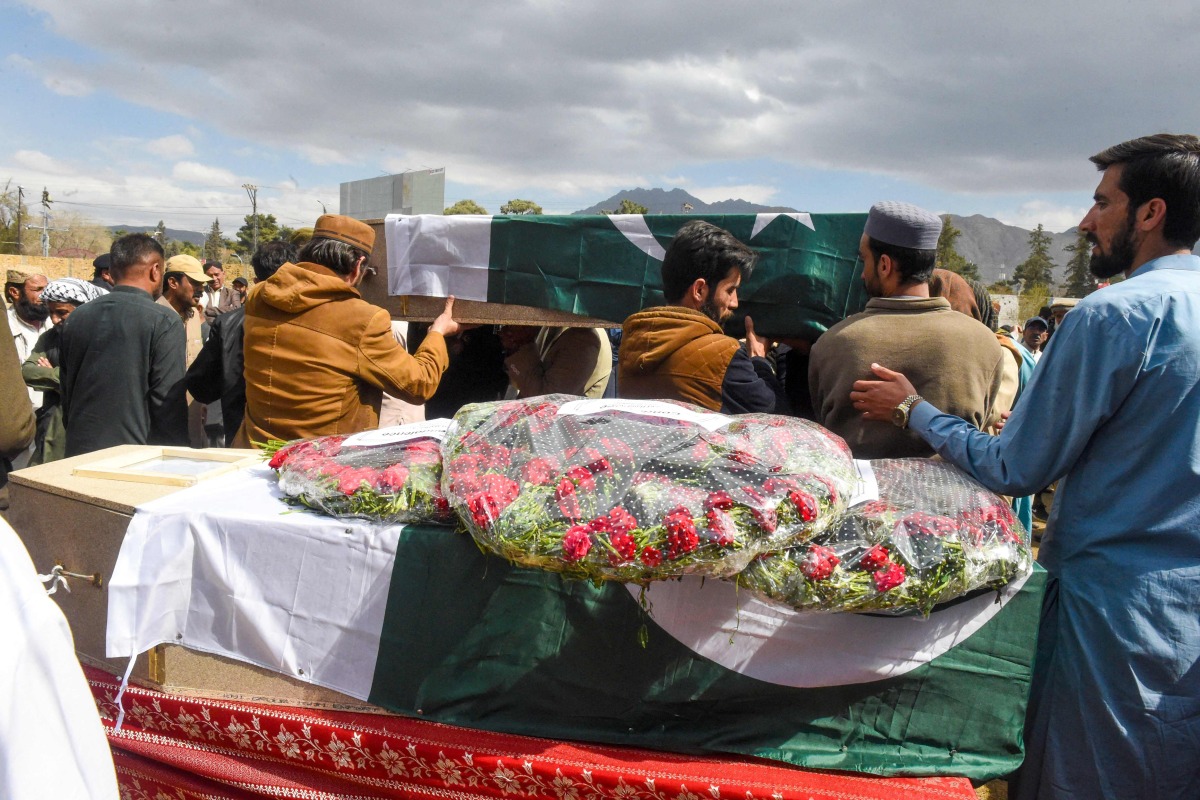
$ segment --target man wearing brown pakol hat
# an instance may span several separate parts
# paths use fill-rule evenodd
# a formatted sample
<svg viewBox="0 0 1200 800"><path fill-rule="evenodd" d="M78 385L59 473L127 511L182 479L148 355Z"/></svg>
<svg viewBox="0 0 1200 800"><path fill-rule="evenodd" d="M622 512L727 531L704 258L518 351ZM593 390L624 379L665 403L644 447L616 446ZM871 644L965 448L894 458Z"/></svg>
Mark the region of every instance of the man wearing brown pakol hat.
<svg viewBox="0 0 1200 800"><path fill-rule="evenodd" d="M930 283L942 221L937 215L906 203L880 202L871 208L860 245L864 284L872 298L863 312L843 320L823 334L812 347L809 365L809 384L816 421L846 439L857 459L930 456L934 450L906 428L907 417L897 416L895 428L864 421L849 397L854 382L872 377L871 363L904 364L903 371L914 378L918 392L938 394L937 405L981 428L996 422L1007 407L996 407L1007 358L989 327L965 314L954 311L946 297L931 297Z"/></svg>
<svg viewBox="0 0 1200 800"><path fill-rule="evenodd" d="M246 389L246 415L235 442L237 446L361 431L377 427L383 391L413 403L424 403L435 391L448 362L445 339L461 329L452 318L453 298L448 298L443 312L432 324L418 351L412 356L393 337L388 312L363 300L357 289L365 274L375 237L372 227L349 217L326 214L318 219L311 239L298 254L296 263L285 263L273 276L255 286L245 301L244 350Z"/></svg>

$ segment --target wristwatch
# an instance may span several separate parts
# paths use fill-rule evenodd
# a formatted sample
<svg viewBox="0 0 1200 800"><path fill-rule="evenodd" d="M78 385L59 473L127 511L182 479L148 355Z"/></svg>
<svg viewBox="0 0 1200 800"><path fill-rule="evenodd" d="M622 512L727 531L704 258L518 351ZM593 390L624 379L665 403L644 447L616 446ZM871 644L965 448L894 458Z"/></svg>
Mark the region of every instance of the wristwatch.
<svg viewBox="0 0 1200 800"><path fill-rule="evenodd" d="M904 429L908 427L911 409L918 403L923 401L922 397L916 394L907 396L892 412L891 420L895 426Z"/></svg>

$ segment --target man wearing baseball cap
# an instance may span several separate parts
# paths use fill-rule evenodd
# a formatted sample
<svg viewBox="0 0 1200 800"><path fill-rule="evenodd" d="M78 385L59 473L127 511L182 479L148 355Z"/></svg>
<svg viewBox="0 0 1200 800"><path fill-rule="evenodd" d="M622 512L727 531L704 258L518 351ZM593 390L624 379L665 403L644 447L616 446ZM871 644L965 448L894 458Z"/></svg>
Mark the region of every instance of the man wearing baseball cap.
<svg viewBox="0 0 1200 800"><path fill-rule="evenodd" d="M970 316L954 311L946 297L931 297L929 280L934 268L942 220L937 215L908 203L882 202L871 207L860 245L864 284L872 298L863 312L845 319L824 333L811 348L809 382L816 421L845 438L856 458L917 457L932 455L932 448L906 429L908 419L898 414L895 428L865 422L848 399L853 382L871 377L872 362L904 364L903 371L913 377L920 391L939 392L939 405L981 429L997 421L1003 409L996 404L1007 358L990 329Z"/></svg>
<svg viewBox="0 0 1200 800"><path fill-rule="evenodd" d="M453 298L448 298L443 311L414 355L410 355L393 337L388 312L363 300L357 288L365 275L376 232L371 227L351 217L326 214L318 219L311 239L297 255L298 263L287 263L249 294L245 304L244 349L246 388L246 415L235 442L237 446L360 431L377 427L383 391L413 403L424 403L435 391L448 363L445 337L455 335L461 327L452 319Z"/></svg>

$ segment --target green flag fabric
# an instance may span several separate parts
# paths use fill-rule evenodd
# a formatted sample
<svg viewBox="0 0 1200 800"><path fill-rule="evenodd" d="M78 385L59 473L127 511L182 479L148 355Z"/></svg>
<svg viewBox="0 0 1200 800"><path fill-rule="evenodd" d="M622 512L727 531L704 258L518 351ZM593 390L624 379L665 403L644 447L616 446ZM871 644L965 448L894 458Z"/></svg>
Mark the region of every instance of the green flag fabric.
<svg viewBox="0 0 1200 800"><path fill-rule="evenodd" d="M758 330L769 335L813 338L841 319L864 308L867 296L862 285L858 249L866 214L830 214L782 213L737 215L487 216L389 216L386 221L390 294L448 296L550 309L619 322L636 311L664 303L661 287L661 259L679 227L698 218L724 228L760 253L760 263L739 292L741 304L729 332L739 335L743 316L752 316Z"/></svg>
<svg viewBox="0 0 1200 800"><path fill-rule="evenodd" d="M398 546L370 701L387 708L433 720L503 732L697 753L734 753L783 761L801 766L891 775L959 775L982 781L1006 774L1022 761L1021 738L1045 573L1038 569L980 628L962 642L905 673L864 683L795 687L751 677L700 654L656 623L655 595L670 585L654 584L647 593L651 612L646 613L634 592L621 585L572 582L554 574L514 567L480 553L467 537L450 538L435 529L408 528ZM844 620L847 642L846 674L857 673L850 653L863 647L856 615L826 615ZM736 607L739 595L731 584L696 581L690 591L724 593ZM875 618L877 624L945 625L937 611L927 620ZM769 646L756 652L754 661L797 658L803 650L771 652ZM759 636L758 620L744 616L747 633L720 634L727 639ZM638 640L645 624L645 646Z"/></svg>

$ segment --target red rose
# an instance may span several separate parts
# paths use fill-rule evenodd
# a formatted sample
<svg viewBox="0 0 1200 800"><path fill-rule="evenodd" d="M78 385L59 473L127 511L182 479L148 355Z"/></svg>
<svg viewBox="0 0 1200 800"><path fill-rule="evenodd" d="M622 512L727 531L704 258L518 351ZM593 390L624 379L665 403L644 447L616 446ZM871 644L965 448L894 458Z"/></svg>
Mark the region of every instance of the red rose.
<svg viewBox="0 0 1200 800"><path fill-rule="evenodd" d="M859 566L862 570L873 572L882 568L889 562L890 554L888 550L877 544L859 558Z"/></svg>
<svg viewBox="0 0 1200 800"><path fill-rule="evenodd" d="M607 516L601 516L591 520L586 526L590 533L606 533L611 530L610 521Z"/></svg>
<svg viewBox="0 0 1200 800"><path fill-rule="evenodd" d="M822 476L816 475L812 475L811 477L824 485L828 491L829 503L835 505L838 501L839 495L837 490L832 481Z"/></svg>
<svg viewBox="0 0 1200 800"><path fill-rule="evenodd" d="M801 566L801 571L808 579L816 581L825 580L831 576L836 566L840 563L840 559L832 549L818 545L812 545L809 549Z"/></svg>
<svg viewBox="0 0 1200 800"><path fill-rule="evenodd" d="M744 465L755 465L760 461L752 454L743 450L734 450L726 456L731 460Z"/></svg>
<svg viewBox="0 0 1200 800"><path fill-rule="evenodd" d="M788 492L788 498L796 507L801 520L807 523L813 521L817 518L819 509L817 502L812 496L798 489Z"/></svg>
<svg viewBox="0 0 1200 800"><path fill-rule="evenodd" d="M613 532L610 536L610 542L616 553L610 555L609 562L615 565L632 561L636 555L637 551L637 545L634 539L628 533L618 532Z"/></svg>
<svg viewBox="0 0 1200 800"><path fill-rule="evenodd" d="M568 478L564 477L557 486L555 492L555 500L563 516L569 519L579 519L582 515L582 510L576 492L575 484Z"/></svg>
<svg viewBox="0 0 1200 800"><path fill-rule="evenodd" d="M707 527L714 537L714 541L720 546L731 546L735 540L735 527L731 517L717 509L713 508L708 510L706 514Z"/></svg>
<svg viewBox="0 0 1200 800"><path fill-rule="evenodd" d="M569 469L566 474L566 479L572 481L580 490L589 491L595 489L595 481L591 472L585 466L577 466Z"/></svg>
<svg viewBox="0 0 1200 800"><path fill-rule="evenodd" d="M705 509L709 511L716 509L721 510L729 510L733 508L734 504L734 499L727 491L714 491L708 495L704 502Z"/></svg>
<svg viewBox="0 0 1200 800"><path fill-rule="evenodd" d="M468 501L468 509L476 525L481 528L486 528L497 520L501 512L502 508L494 497L484 492L478 492L470 497Z"/></svg>
<svg viewBox="0 0 1200 800"><path fill-rule="evenodd" d="M480 477L480 483L483 491L494 497L501 507L504 508L511 504L518 496L520 489L520 485L508 477L497 474L486 474Z"/></svg>
<svg viewBox="0 0 1200 800"><path fill-rule="evenodd" d="M344 436L336 436L334 437L328 437L314 443L321 454L327 457L332 458L338 455L342 448L342 442L348 437Z"/></svg>
<svg viewBox="0 0 1200 800"><path fill-rule="evenodd" d="M674 559L683 554L694 551L698 546L699 540L693 519L689 511L682 507L677 507L665 516L663 522L667 532L668 558Z"/></svg>
<svg viewBox="0 0 1200 800"><path fill-rule="evenodd" d="M906 572L904 566L898 563L888 561L884 567L873 574L873 577L876 588L879 592L886 592L902 584L906 578Z"/></svg>
<svg viewBox="0 0 1200 800"><path fill-rule="evenodd" d="M540 457L533 457L522 466L522 476L525 481L535 485L548 485L551 481L554 474L558 469L558 464L548 458Z"/></svg>
<svg viewBox="0 0 1200 800"><path fill-rule="evenodd" d="M562 541L562 546L565 560L572 562L578 561L585 557L590 550L592 544L590 536L585 526L576 525L569 528Z"/></svg>
<svg viewBox="0 0 1200 800"><path fill-rule="evenodd" d="M471 473L476 473L486 468L485 460L481 456L470 454L465 455L461 455L452 460L448 466L449 472L453 475Z"/></svg>
<svg viewBox="0 0 1200 800"><path fill-rule="evenodd" d="M638 523L635 517L622 507L618 506L612 509L608 516L609 523L608 528L615 533L619 533L628 534L638 527Z"/></svg>
<svg viewBox="0 0 1200 800"><path fill-rule="evenodd" d="M612 466L607 458L601 457L586 465L585 468L593 475L607 472L612 474Z"/></svg>
<svg viewBox="0 0 1200 800"><path fill-rule="evenodd" d="M361 489L364 483L369 488L376 482L377 472L369 467L345 469L338 478L338 491L346 495L350 495Z"/></svg>
<svg viewBox="0 0 1200 800"><path fill-rule="evenodd" d="M398 491L403 487L409 476L409 471L407 467L402 464L394 464L382 470L376 482L376 487L382 490Z"/></svg>
<svg viewBox="0 0 1200 800"><path fill-rule="evenodd" d="M647 546L643 548L640 556L643 563L650 568L658 567L662 562L663 558L660 550L651 546Z"/></svg>
<svg viewBox="0 0 1200 800"><path fill-rule="evenodd" d="M775 509L768 509L752 508L751 513L758 525L768 534L772 533L778 528L778 518Z"/></svg>
<svg viewBox="0 0 1200 800"><path fill-rule="evenodd" d="M800 488L800 484L795 479L784 477L771 477L766 480L763 485L763 491L772 495L778 492L786 493Z"/></svg>

